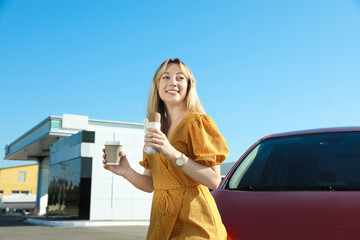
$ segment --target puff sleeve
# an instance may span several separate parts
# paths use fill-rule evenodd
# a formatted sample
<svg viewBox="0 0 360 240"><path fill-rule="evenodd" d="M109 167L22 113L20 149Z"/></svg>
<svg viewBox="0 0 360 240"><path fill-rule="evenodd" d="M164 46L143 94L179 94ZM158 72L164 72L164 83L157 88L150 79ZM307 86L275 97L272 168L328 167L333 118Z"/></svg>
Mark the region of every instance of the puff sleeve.
<svg viewBox="0 0 360 240"><path fill-rule="evenodd" d="M194 121L189 126L188 144L190 158L203 165L211 167L212 166L221 164L225 160L229 153L226 141L219 131L213 119L206 115L202 114L195 117Z"/></svg>
<svg viewBox="0 0 360 240"><path fill-rule="evenodd" d="M143 161L140 161L139 164L146 169L151 169L149 162L147 159L147 152L146 154L144 150L143 153Z"/></svg>

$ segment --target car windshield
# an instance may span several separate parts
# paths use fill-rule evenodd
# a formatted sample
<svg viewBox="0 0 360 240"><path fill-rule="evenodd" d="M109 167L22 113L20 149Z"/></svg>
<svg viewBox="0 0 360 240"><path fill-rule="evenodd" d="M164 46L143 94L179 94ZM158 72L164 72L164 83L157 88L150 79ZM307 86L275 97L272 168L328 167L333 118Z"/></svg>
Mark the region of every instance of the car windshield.
<svg viewBox="0 0 360 240"><path fill-rule="evenodd" d="M319 190L323 191L332 190L360 190L360 132L351 132L347 133L334 133L303 135L268 139L261 142L244 158L230 177L226 185L227 189L250 191L304 191Z"/></svg>

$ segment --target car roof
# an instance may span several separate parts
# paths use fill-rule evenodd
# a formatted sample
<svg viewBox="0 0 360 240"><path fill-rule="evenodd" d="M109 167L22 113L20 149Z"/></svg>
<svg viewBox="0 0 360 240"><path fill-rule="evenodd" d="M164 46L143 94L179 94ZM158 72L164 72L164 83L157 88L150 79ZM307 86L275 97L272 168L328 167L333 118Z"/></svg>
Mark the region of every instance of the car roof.
<svg viewBox="0 0 360 240"><path fill-rule="evenodd" d="M349 132L360 132L360 126L353 126L351 127L342 127L324 128L312 129L295 131L280 133L272 134L265 137L263 139L275 138L282 137L294 136L301 135L317 134L326 133L330 133Z"/></svg>

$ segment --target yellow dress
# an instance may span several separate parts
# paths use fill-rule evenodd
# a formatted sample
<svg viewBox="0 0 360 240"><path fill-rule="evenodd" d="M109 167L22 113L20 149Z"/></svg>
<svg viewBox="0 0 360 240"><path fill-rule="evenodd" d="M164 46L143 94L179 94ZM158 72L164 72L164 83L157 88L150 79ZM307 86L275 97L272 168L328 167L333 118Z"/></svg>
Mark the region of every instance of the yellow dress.
<svg viewBox="0 0 360 240"><path fill-rule="evenodd" d="M143 167L152 170L153 183L155 188L153 196L150 224L148 232L147 239L156 240L170 239L174 240L179 239L208 239L225 240L227 236L226 230L223 224L215 202L208 188L196 182L187 176L182 170L161 154L155 154L149 155L144 152L143 159L140 163ZM208 166L212 166L220 164L224 161L228 154L228 149L225 140L219 131L214 121L208 115L192 112L185 116L173 132L168 139L172 146L185 155L201 164Z"/></svg>

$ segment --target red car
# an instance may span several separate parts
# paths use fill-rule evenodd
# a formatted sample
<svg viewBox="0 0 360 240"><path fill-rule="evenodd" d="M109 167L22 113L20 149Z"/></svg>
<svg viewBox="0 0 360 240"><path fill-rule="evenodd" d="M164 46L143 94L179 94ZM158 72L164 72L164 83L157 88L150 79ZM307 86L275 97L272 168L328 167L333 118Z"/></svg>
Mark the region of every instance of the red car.
<svg viewBox="0 0 360 240"><path fill-rule="evenodd" d="M283 240L360 240L360 127L347 127L309 130L270 135L256 142L239 160L229 172L217 190L212 192L229 235L229 239L256 240L266 240L270 239Z"/></svg>

